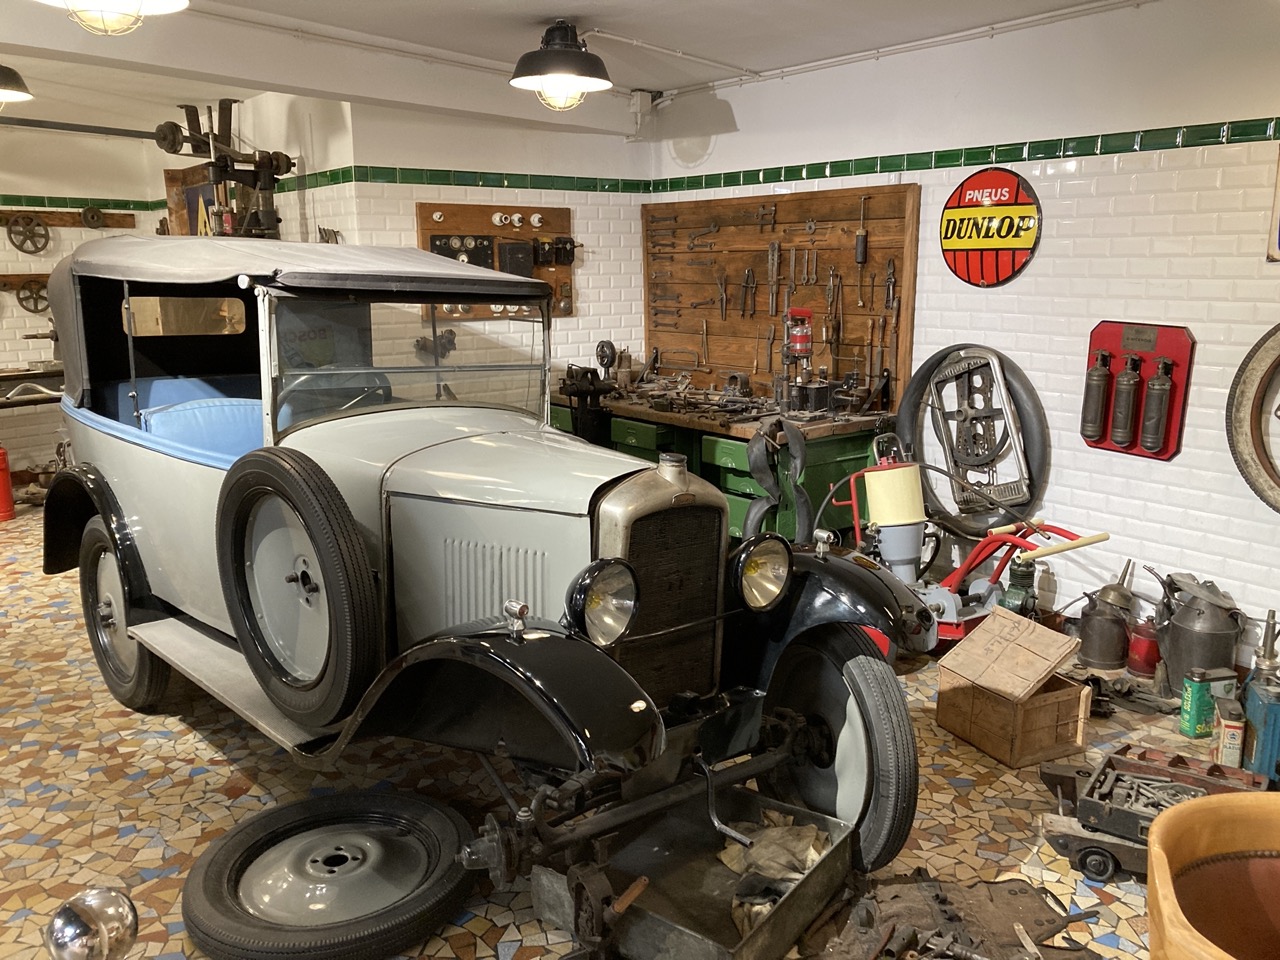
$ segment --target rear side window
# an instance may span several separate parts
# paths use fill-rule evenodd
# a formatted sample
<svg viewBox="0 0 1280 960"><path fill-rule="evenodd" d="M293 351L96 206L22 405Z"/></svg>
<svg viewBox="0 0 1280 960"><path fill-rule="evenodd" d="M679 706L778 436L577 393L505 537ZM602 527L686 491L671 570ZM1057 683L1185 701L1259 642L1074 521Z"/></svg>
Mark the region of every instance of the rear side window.
<svg viewBox="0 0 1280 960"><path fill-rule="evenodd" d="M133 337L231 335L242 333L246 328L245 304L240 300L232 298L204 298L139 296L130 298L127 305L122 304L122 324L127 334L129 325L129 308L133 315Z"/></svg>

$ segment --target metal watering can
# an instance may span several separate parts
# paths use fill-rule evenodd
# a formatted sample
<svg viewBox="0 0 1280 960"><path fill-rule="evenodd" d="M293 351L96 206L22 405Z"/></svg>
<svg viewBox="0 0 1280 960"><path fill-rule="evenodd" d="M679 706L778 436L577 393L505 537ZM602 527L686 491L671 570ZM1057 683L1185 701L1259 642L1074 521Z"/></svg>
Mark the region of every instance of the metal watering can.
<svg viewBox="0 0 1280 960"><path fill-rule="evenodd" d="M1241 637L1246 616L1212 581L1200 581L1191 574L1177 573L1162 578L1150 565L1145 568L1160 582L1163 594L1156 626L1161 655L1167 666L1168 681L1176 696L1180 693L1184 676L1193 668L1209 669L1235 667L1235 647Z"/></svg>

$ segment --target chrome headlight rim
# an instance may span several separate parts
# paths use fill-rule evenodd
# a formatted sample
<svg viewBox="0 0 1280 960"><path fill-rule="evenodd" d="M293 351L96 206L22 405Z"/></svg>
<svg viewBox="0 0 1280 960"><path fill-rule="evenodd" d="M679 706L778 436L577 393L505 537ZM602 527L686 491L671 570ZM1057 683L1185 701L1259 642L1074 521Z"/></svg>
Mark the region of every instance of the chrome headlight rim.
<svg viewBox="0 0 1280 960"><path fill-rule="evenodd" d="M773 610L789 592L794 572L793 555L790 543L780 535L771 531L754 535L743 542L735 552L731 560L731 574L732 582L741 600L748 610L755 613L764 613ZM771 550L777 549L770 544L778 544L785 551L787 572L775 595L765 605L754 605L748 597L746 582L748 575L748 565L752 557L762 548Z"/></svg>
<svg viewBox="0 0 1280 960"><path fill-rule="evenodd" d="M601 649L609 649L627 637L635 623L638 606L638 580L635 570L629 562L620 558L602 558L592 562L577 575L568 588L565 601L566 624ZM630 600L630 614L624 627L610 638L603 639L595 635L588 621L588 605L593 594L607 579L620 572L624 573L629 579L632 596Z"/></svg>

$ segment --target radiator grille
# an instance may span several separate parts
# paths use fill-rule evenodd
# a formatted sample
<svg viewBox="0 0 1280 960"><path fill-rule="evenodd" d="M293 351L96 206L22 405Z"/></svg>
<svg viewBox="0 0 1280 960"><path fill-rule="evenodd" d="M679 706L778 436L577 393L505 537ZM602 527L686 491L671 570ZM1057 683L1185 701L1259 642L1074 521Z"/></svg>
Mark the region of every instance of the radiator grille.
<svg viewBox="0 0 1280 960"><path fill-rule="evenodd" d="M544 552L477 541L446 539L444 543L445 574L444 589L448 623L460 623L479 618L500 615L505 600L513 598L523 600L536 608L543 602L546 556Z"/></svg>
<svg viewBox="0 0 1280 960"><path fill-rule="evenodd" d="M631 527L628 557L638 576L639 606L632 639L622 641L617 650L617 660L662 708L677 692L709 693L716 684L716 620L721 576L721 511L713 507L687 507L663 511L640 518ZM647 634L704 619L711 621L649 638Z"/></svg>

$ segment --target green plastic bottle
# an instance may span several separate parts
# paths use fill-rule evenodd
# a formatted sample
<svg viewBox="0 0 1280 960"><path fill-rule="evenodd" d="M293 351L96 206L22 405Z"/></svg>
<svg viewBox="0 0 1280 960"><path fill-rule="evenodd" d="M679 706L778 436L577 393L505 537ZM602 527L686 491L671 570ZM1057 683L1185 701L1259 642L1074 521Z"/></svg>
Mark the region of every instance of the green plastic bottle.
<svg viewBox="0 0 1280 960"><path fill-rule="evenodd" d="M1180 715L1179 729L1181 734L1189 738L1201 738L1211 736L1214 724L1214 702L1209 681L1203 668L1192 668L1184 678Z"/></svg>

